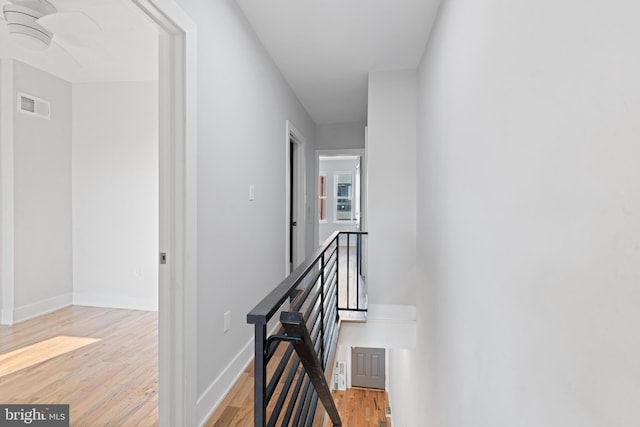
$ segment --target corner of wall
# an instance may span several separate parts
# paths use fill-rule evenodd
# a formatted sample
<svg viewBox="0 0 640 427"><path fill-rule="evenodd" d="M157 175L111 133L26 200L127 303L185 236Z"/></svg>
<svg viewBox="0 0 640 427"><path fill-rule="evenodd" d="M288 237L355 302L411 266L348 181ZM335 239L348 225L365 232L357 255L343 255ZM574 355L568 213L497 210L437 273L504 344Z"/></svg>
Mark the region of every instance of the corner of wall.
<svg viewBox="0 0 640 427"><path fill-rule="evenodd" d="M119 294L107 294L91 292L80 292L74 291L72 294L73 305L93 307L110 308L133 310L152 311L158 311L158 303L157 299L149 298L137 298Z"/></svg>
<svg viewBox="0 0 640 427"><path fill-rule="evenodd" d="M13 323L16 323L31 319L57 310L72 305L72 293L67 293L46 299L37 301L18 307L13 310Z"/></svg>
<svg viewBox="0 0 640 427"><path fill-rule="evenodd" d="M13 325L13 310L11 309L0 309L0 325L4 325L9 326Z"/></svg>
<svg viewBox="0 0 640 427"><path fill-rule="evenodd" d="M0 279L0 307L2 309L1 324L13 324L14 296L14 199L13 146L14 142L13 129L13 94L14 90L13 75L13 59L0 59L0 201L0 232L1 236L0 255L1 274Z"/></svg>

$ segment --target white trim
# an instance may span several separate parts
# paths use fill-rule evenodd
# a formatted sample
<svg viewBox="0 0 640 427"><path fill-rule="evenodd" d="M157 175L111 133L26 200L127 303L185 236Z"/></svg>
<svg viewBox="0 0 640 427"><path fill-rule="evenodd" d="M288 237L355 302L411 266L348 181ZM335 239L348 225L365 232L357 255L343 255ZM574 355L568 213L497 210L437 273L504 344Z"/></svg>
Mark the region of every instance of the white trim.
<svg viewBox="0 0 640 427"><path fill-rule="evenodd" d="M303 262L306 256L305 242L306 232L306 164L305 147L306 143L306 139L302 133L288 120L286 120L285 157L285 267L285 276L288 276L290 272L289 253L290 239L290 230L291 216L289 211L290 195L290 151L289 146L290 142L295 142L297 146L295 152L298 168L296 176L299 185L296 186L297 196L297 206L295 207L297 215L296 239L296 251L293 258L293 269Z"/></svg>
<svg viewBox="0 0 640 427"><path fill-rule="evenodd" d="M0 325L11 325L14 320L14 231L14 125L13 121L14 109L13 59L0 59L0 150L1 222L1 281L0 286L2 294L2 299Z"/></svg>
<svg viewBox="0 0 640 427"><path fill-rule="evenodd" d="M252 338L247 343L237 354L233 359L222 371L219 375L198 399L197 404L197 408L198 426L203 426L213 414L236 383L252 361L254 354L254 339Z"/></svg>
<svg viewBox="0 0 640 427"><path fill-rule="evenodd" d="M13 309L0 309L0 325L12 326L13 322Z"/></svg>
<svg viewBox="0 0 640 427"><path fill-rule="evenodd" d="M135 4L160 27L160 130L160 229L159 250L167 253L167 263L159 267L159 426L194 426L196 417L197 323L197 168L197 29L195 24L174 0L134 0Z"/></svg>
<svg viewBox="0 0 640 427"><path fill-rule="evenodd" d="M110 308L134 310L153 311L158 311L158 304L157 300L149 299L127 297L101 294L81 292L73 292L73 305L95 307Z"/></svg>
<svg viewBox="0 0 640 427"><path fill-rule="evenodd" d="M368 127L365 125L365 147L364 152L361 158L361 165L360 172L361 176L360 195L361 197L359 223L360 231L368 231L368 144ZM362 252L361 261L361 274L364 278L368 276L368 239L364 238L361 247Z"/></svg>
<svg viewBox="0 0 640 427"><path fill-rule="evenodd" d="M20 307L16 307L13 312L13 324L14 324L40 316L60 309L72 305L72 293L66 293L61 295L38 301Z"/></svg>

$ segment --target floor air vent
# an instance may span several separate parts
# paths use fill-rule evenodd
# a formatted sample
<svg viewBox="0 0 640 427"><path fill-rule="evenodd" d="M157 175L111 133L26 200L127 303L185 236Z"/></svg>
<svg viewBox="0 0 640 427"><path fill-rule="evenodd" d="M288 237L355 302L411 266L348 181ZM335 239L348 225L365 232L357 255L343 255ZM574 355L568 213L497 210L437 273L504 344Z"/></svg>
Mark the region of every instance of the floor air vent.
<svg viewBox="0 0 640 427"><path fill-rule="evenodd" d="M35 116L46 119L50 119L51 113L50 102L31 95L26 94L18 92L17 97L17 111L30 115Z"/></svg>

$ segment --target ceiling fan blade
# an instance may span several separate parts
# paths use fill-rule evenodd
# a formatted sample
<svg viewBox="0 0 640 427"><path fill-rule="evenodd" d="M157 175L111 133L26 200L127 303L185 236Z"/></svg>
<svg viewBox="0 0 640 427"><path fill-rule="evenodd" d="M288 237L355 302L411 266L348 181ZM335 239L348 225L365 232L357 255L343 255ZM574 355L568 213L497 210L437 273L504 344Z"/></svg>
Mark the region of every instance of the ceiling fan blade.
<svg viewBox="0 0 640 427"><path fill-rule="evenodd" d="M27 8L37 12L41 15L44 15L54 13L58 10L47 0L10 0L6 2L8 3Z"/></svg>
<svg viewBox="0 0 640 427"><path fill-rule="evenodd" d="M82 35L95 33L101 30L100 26L88 15L80 11L75 11L71 12L59 12L44 16L35 22L40 25L50 32L55 34L72 35Z"/></svg>
<svg viewBox="0 0 640 427"><path fill-rule="evenodd" d="M96 40L90 36L86 37L71 35L60 35L56 34L54 37L54 41L61 47L71 54L77 53L80 58L85 58L87 55L91 57L97 58L103 61L114 61L115 59L113 55L101 44Z"/></svg>
<svg viewBox="0 0 640 427"><path fill-rule="evenodd" d="M49 49L53 54L58 56L63 57L67 60L72 62L76 66L79 68L83 68L79 61L66 49L54 39L50 45Z"/></svg>

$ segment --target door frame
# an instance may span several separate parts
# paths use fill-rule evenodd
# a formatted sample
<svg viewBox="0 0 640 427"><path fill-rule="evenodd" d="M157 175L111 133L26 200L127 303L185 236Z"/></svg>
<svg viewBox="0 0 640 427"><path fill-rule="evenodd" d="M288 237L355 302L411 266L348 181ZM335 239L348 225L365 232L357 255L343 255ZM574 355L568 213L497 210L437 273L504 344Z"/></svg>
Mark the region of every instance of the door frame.
<svg viewBox="0 0 640 427"><path fill-rule="evenodd" d="M160 28L159 48L159 251L167 254L167 263L159 266L159 366L159 390L158 413L160 426L196 425L196 412L197 286L197 94L197 26L174 0L133 0L134 5ZM6 128L0 133L0 150L2 154L2 188L1 227L3 236L1 262L3 267L0 286L3 296L2 323L12 323L12 311L6 310L7 304L13 302L13 264L14 258L13 235L13 178L7 175L12 174L13 144L12 128ZM4 122L13 108L12 97L2 96L3 102L11 102L2 108ZM12 77L2 72L3 81L7 81Z"/></svg>
<svg viewBox="0 0 640 427"><path fill-rule="evenodd" d="M366 149L321 149L315 151L315 171L314 178L316 182L314 192L315 201L319 201L319 190L318 181L320 173L320 157L355 156L360 156L360 204L359 227L360 231L367 231L366 226L367 212L366 214L367 180ZM314 229L314 241L319 242L319 226L318 211L313 215Z"/></svg>
<svg viewBox="0 0 640 427"><path fill-rule="evenodd" d="M134 4L160 28L159 46L159 209L160 213L159 234L159 252L167 254L166 263L159 265L159 367L159 391L158 412L159 426L196 425L197 323L197 98L197 26L174 0L133 0Z"/></svg>
<svg viewBox="0 0 640 427"><path fill-rule="evenodd" d="M306 257L306 252L305 248L306 240L306 160L305 151L306 139L302 133L295 127L291 121L286 120L285 127L286 131L285 144L285 243L285 277L290 274L290 257L291 227L290 225L292 220L290 212L291 191L290 172L290 143L292 142L296 144L294 151L294 160L297 170L295 170L296 180L299 184L294 188L296 199L296 204L295 208L297 215L296 219L297 223L294 239L295 243L295 251L293 255L293 269L303 262Z"/></svg>
<svg viewBox="0 0 640 427"><path fill-rule="evenodd" d="M13 93L13 59L1 59L0 64L0 91L11 90L10 97L3 93L0 99L0 209L0 232L2 237L0 255L1 272L0 281L1 300L0 311L0 325L12 325L14 318L14 279L15 275L14 268L14 189L14 144L13 111L15 109Z"/></svg>

